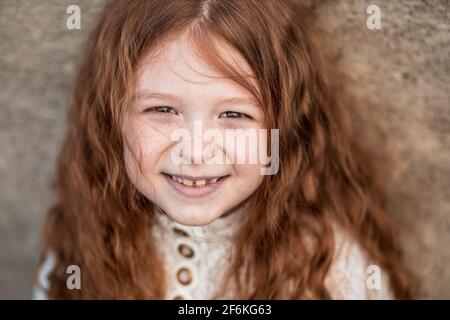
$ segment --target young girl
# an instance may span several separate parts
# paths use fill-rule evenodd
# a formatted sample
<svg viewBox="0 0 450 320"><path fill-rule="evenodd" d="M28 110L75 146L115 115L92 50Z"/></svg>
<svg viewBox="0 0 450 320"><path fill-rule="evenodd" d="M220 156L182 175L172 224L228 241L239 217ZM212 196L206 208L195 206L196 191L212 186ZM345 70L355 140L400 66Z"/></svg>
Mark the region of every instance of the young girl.
<svg viewBox="0 0 450 320"><path fill-rule="evenodd" d="M380 198L368 165L350 141L343 125L339 103L305 29L302 10L290 1L254 0L139 0L135 1L119 0L108 4L90 40L77 79L69 116L69 128L57 165L57 201L48 213L45 225L45 246L36 293L40 298L99 299L328 299L409 298L407 279L387 216L379 206ZM172 133L183 128L195 134L196 120L206 129L243 129L247 130L278 129L279 139L265 142L278 144L279 171L262 176L260 163L208 162L204 153L179 152ZM81 287L68 287L69 266L79 266ZM215 144L213 154L229 158L231 151L226 145ZM186 160L201 159L175 163L174 153ZM245 148L237 152L251 155L254 150Z"/></svg>

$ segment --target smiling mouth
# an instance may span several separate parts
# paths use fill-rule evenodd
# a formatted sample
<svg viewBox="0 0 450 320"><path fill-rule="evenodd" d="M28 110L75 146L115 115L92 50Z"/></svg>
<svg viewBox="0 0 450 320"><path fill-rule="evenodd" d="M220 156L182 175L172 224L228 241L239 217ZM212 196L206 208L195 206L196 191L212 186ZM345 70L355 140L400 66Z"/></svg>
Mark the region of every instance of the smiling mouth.
<svg viewBox="0 0 450 320"><path fill-rule="evenodd" d="M187 197L203 197L208 195L212 193L220 187L229 175L222 176L208 177L197 177L182 175L175 175L166 173L162 173L169 185L178 192Z"/></svg>
<svg viewBox="0 0 450 320"><path fill-rule="evenodd" d="M210 185L213 185L217 183L228 176L228 175L224 176L212 177L199 177L185 176L168 174L163 172L162 174L176 182L188 187L202 187Z"/></svg>

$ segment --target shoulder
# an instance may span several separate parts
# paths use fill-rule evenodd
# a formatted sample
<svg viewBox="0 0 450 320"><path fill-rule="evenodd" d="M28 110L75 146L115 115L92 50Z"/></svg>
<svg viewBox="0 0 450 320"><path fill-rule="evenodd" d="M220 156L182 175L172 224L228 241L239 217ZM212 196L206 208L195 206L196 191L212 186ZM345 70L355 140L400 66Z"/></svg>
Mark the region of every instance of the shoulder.
<svg viewBox="0 0 450 320"><path fill-rule="evenodd" d="M53 251L48 251L44 261L40 266L37 273L37 279L35 284L33 288L32 296L33 300L47 300L48 298L47 293L50 287L49 275L51 271L55 265L56 261L56 257Z"/></svg>
<svg viewBox="0 0 450 320"><path fill-rule="evenodd" d="M333 299L343 299L347 300L358 299L392 299L393 297L389 287L388 274L382 270L376 264L372 263L365 251L361 247L358 242L351 237L347 232L339 228L335 228L335 252L332 264L325 280L325 284L329 291ZM373 277L379 277L379 280L373 286Z"/></svg>

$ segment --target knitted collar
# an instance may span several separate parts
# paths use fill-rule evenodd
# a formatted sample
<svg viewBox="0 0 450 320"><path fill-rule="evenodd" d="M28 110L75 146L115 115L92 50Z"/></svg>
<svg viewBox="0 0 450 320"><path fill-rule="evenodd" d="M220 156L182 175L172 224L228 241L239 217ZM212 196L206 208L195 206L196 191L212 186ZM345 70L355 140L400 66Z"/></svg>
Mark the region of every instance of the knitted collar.
<svg viewBox="0 0 450 320"><path fill-rule="evenodd" d="M225 242L230 243L235 231L241 222L244 213L241 211L234 212L224 217L221 217L206 225L200 226L190 226L179 223L171 219L164 213L157 211L155 213L155 225L161 228L163 232L171 232L190 237L193 240L201 242L214 242L218 243Z"/></svg>

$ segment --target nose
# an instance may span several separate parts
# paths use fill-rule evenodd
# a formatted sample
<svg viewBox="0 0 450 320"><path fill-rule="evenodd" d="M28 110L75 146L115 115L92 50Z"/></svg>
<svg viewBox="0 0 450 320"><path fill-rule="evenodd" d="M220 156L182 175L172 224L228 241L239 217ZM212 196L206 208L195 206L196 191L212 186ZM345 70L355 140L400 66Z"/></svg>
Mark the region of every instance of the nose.
<svg viewBox="0 0 450 320"><path fill-rule="evenodd" d="M182 157L183 163L188 164L192 164L196 165L203 164L215 156L216 148L215 142L205 138L205 132L215 129L211 123L203 120L193 120L188 127L189 136L187 139L183 139L183 145L180 156Z"/></svg>

